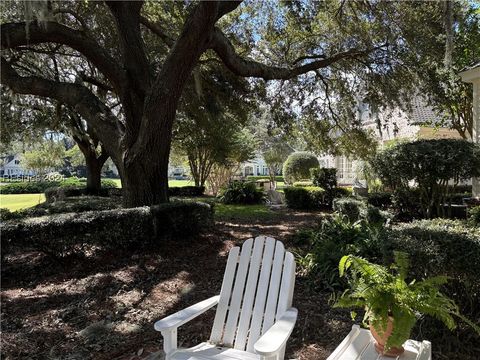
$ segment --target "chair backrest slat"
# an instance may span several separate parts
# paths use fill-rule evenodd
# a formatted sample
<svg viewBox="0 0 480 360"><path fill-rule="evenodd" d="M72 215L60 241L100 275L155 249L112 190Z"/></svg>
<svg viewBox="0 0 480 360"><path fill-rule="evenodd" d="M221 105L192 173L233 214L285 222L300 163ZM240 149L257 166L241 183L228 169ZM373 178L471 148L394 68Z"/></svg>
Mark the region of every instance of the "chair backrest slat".
<svg viewBox="0 0 480 360"><path fill-rule="evenodd" d="M241 303L243 296L249 263L250 262L253 239L249 239L243 244L239 263L230 305L229 308L227 319L223 336L223 343L227 346L233 346L234 339L237 328L237 326Z"/></svg>
<svg viewBox="0 0 480 360"><path fill-rule="evenodd" d="M262 325L261 336L274 324L278 300L281 279L285 254L284 246L281 242L277 241L276 246L269 288L267 299L267 303L264 316L264 320Z"/></svg>
<svg viewBox="0 0 480 360"><path fill-rule="evenodd" d="M293 254L287 252L285 256L283 273L282 276L282 281L280 290L280 294L276 314L276 320L283 315L286 310L291 306L292 300L295 277L295 265L294 258Z"/></svg>
<svg viewBox="0 0 480 360"><path fill-rule="evenodd" d="M291 305L293 293L295 270L295 264L293 255L285 251L282 243L272 238L259 237L254 240L250 239L243 244L242 249L236 247L231 250L228 259L216 314L210 340L211 342L252 352L255 343L261 335L265 333L284 312Z"/></svg>
<svg viewBox="0 0 480 360"><path fill-rule="evenodd" d="M258 290L256 295L251 324L250 329L250 333L247 345L247 351L252 352L254 351L254 340L259 338L264 315L266 302L269 286L270 276L272 268L273 259L275 247L275 239L266 237L264 254L262 262L262 266L259 281Z"/></svg>
<svg viewBox="0 0 480 360"><path fill-rule="evenodd" d="M217 306L217 310L215 316L213 328L210 340L217 343L221 341L223 333L223 327L229 305L230 299L232 292L233 283L236 271L240 249L239 247L233 247L229 253L228 257L227 264L224 275L221 289L219 302Z"/></svg>

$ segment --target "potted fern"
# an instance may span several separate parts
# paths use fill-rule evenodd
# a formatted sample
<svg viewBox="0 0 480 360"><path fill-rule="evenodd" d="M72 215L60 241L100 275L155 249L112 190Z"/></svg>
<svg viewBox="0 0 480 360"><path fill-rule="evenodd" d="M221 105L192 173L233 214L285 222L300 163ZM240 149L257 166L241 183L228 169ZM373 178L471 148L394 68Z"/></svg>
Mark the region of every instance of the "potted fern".
<svg viewBox="0 0 480 360"><path fill-rule="evenodd" d="M376 341L375 348L382 355L396 357L403 353L403 344L410 336L411 331L419 315L424 314L430 315L440 320L451 330L456 327L455 317L462 319L480 333L480 328L460 314L458 306L449 298L440 292L439 287L447 282L447 277L441 276L434 277L421 281L406 282L409 265L408 255L401 252L395 252L395 261L390 268L370 262L362 258L351 255L343 256L339 264L340 277L344 277L349 273L348 280L350 286L335 303L335 307L362 308L366 310L363 322L369 324L370 330ZM353 318L357 315L352 311Z"/></svg>

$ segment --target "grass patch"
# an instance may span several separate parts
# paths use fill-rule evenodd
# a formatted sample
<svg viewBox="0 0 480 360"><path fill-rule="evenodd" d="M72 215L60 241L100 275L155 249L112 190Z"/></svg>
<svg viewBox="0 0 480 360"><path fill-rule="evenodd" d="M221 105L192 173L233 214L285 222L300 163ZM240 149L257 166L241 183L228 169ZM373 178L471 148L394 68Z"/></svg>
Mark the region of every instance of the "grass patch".
<svg viewBox="0 0 480 360"><path fill-rule="evenodd" d="M222 221L229 220L246 220L250 219L255 220L264 220L271 219L276 217L277 213L273 211L264 204L254 205L244 205L228 204L216 203L215 206L215 214L216 220Z"/></svg>
<svg viewBox="0 0 480 360"><path fill-rule="evenodd" d="M45 197L43 193L38 193L36 194L10 194L0 195L0 208L6 208L11 211L14 211L22 209L29 208L42 203L45 201Z"/></svg>
<svg viewBox="0 0 480 360"><path fill-rule="evenodd" d="M189 180L169 180L169 187L178 187L193 186L195 185L193 181ZM122 187L120 179L112 178L106 178L115 182L118 188L120 188Z"/></svg>

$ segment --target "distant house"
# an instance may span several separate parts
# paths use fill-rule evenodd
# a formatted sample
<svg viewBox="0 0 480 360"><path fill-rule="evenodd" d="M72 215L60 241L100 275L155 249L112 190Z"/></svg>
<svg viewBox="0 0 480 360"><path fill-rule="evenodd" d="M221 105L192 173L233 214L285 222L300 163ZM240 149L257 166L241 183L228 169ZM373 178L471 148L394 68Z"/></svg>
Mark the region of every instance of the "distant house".
<svg viewBox="0 0 480 360"><path fill-rule="evenodd" d="M31 176L35 175L35 172L28 170L24 169L21 164L22 160L20 154L11 155L5 156L0 158L0 176Z"/></svg>
<svg viewBox="0 0 480 360"><path fill-rule="evenodd" d="M256 153L255 158L241 164L238 175L241 175L242 177L253 176L264 176L269 175L269 173L267 165L260 153Z"/></svg>
<svg viewBox="0 0 480 360"><path fill-rule="evenodd" d="M461 138L457 131L453 129L428 127L419 125L420 124L430 123L432 124L439 123L439 115L429 106L425 102L422 98L417 97L412 100L411 109L405 110L397 108L389 111L381 112L372 111L366 104L361 104L358 109L358 115L365 128L372 130L377 138L381 147L393 141L402 140L430 139L453 138ZM358 170L361 169L362 162L345 156L333 156L326 154L319 158L320 165L323 167L332 167L337 169L337 180L340 185L353 185L357 179L362 177Z"/></svg>

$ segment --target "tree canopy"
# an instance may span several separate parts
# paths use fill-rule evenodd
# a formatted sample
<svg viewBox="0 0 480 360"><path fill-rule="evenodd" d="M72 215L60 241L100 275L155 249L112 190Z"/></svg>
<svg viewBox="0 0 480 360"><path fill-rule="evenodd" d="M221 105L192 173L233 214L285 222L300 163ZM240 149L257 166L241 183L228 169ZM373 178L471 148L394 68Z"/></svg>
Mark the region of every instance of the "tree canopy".
<svg viewBox="0 0 480 360"><path fill-rule="evenodd" d="M433 55L445 44L444 9L442 2L378 2L329 0L320 2L228 1L186 2L122 1L110 2L78 1L34 2L4 1L1 22L1 83L14 93L50 99L76 113L92 130L117 166L122 180L125 204L130 207L168 201L168 159L176 121L199 107L190 94L201 94L205 82L221 89L214 79L224 75L225 84L233 84L243 78L249 78L244 84L251 93L272 105L272 116L279 125L288 128L301 116L321 125L323 136L333 140L326 144L335 145L341 134L361 128L355 107L359 100L381 106L397 103L410 95L422 70L417 59L439 60ZM460 18L472 5L467 2L460 2L452 8L454 17ZM207 105L209 98L200 98Z"/></svg>

